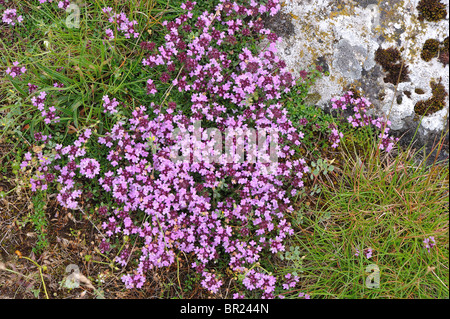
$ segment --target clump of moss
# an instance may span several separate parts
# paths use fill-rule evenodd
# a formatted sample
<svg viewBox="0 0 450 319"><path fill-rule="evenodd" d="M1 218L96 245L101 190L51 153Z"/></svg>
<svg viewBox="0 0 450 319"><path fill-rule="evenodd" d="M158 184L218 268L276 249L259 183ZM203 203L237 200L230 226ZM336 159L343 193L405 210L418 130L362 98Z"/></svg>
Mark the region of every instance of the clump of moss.
<svg viewBox="0 0 450 319"><path fill-rule="evenodd" d="M424 61L428 62L432 60L433 58L438 57L438 59L445 67L449 62L449 41L448 37L441 42L435 39L430 39L426 40L422 48L421 57Z"/></svg>
<svg viewBox="0 0 450 319"><path fill-rule="evenodd" d="M430 39L426 40L422 48L421 57L424 61L428 62L432 60L433 58L438 56L439 51L440 47L440 43L438 40L434 39Z"/></svg>
<svg viewBox="0 0 450 319"><path fill-rule="evenodd" d="M444 66L444 67L449 64L449 37L448 37L444 39L444 40L441 44L441 50L439 54L439 60Z"/></svg>
<svg viewBox="0 0 450 319"><path fill-rule="evenodd" d="M449 64L449 53L448 51L446 52L441 52L439 56L439 60L444 66L444 67Z"/></svg>
<svg viewBox="0 0 450 319"><path fill-rule="evenodd" d="M385 78L384 77L384 82L388 83L397 84L397 82L404 82L409 80L409 72L408 67L403 61L400 52L397 48L391 47L387 49L378 48L375 53L375 61L381 65L383 69L387 74Z"/></svg>
<svg viewBox="0 0 450 319"><path fill-rule="evenodd" d="M376 52L375 53L375 60L384 67L393 64L397 63L401 59L401 55L400 51L396 48L392 47L390 47L386 49L378 48Z"/></svg>
<svg viewBox="0 0 450 319"><path fill-rule="evenodd" d="M415 93L421 95L425 94L425 91L424 90L420 88L416 88L415 91Z"/></svg>
<svg viewBox="0 0 450 319"><path fill-rule="evenodd" d="M425 20L433 22L439 21L445 18L447 14L446 5L439 0L420 0L417 6L419 13L418 19L421 21Z"/></svg>
<svg viewBox="0 0 450 319"><path fill-rule="evenodd" d="M443 48L443 50L448 52L449 50L449 37L447 37L443 40L442 44Z"/></svg>
<svg viewBox="0 0 450 319"><path fill-rule="evenodd" d="M432 89L432 96L429 100L421 101L417 102L414 109L416 114L421 115L429 115L434 113L444 108L445 106L445 99L448 94L445 89L445 87L442 83L431 82L430 85Z"/></svg>

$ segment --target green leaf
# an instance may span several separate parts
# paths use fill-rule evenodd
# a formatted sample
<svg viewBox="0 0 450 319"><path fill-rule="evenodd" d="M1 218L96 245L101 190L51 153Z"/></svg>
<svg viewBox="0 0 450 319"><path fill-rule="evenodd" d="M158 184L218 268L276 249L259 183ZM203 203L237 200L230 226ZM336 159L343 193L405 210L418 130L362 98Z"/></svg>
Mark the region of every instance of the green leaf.
<svg viewBox="0 0 450 319"><path fill-rule="evenodd" d="M57 72L39 63L36 63L36 66L40 69L42 70L49 75L52 79L56 79L64 84L66 87L72 85L76 83L71 79L59 72Z"/></svg>
<svg viewBox="0 0 450 319"><path fill-rule="evenodd" d="M29 95L16 83L17 82L12 80L11 82L16 89L17 90L22 94L25 96Z"/></svg>

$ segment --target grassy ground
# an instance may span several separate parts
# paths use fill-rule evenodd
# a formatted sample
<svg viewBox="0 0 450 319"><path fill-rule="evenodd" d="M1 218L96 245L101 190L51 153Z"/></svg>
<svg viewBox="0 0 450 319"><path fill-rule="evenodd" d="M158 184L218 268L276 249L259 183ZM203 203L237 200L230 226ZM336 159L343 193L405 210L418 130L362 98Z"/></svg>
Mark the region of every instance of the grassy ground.
<svg viewBox="0 0 450 319"><path fill-rule="evenodd" d="M307 285L318 296L329 298L448 298L448 167L442 166L427 168L414 165L408 153L404 153L395 158L386 157L380 160L376 155L354 160L349 157L345 164L337 168L339 175L336 184L323 183L323 194L305 218L304 226L296 238L301 250L305 256L304 268ZM380 273L379 288L367 288L365 283L370 271L366 270L369 265L376 265ZM428 252L424 247L423 240L430 236L436 237L436 245ZM368 259L363 252L372 249L372 256Z"/></svg>
<svg viewBox="0 0 450 319"><path fill-rule="evenodd" d="M168 268L155 271L142 290L126 290L120 280L123 271L110 262L113 256L104 256L98 251L99 221L88 211L91 204L87 199L85 212L65 210L58 206L54 197L41 198L30 191L26 178L17 168L24 153L33 148L31 136L35 131L46 130L61 141L70 142L79 128L93 126L100 132L111 127L111 120L103 116L101 105L101 96L108 94L132 107L149 103L144 84L149 76L140 68L144 53L138 44L142 41L162 42L162 21L176 18L180 1L132 1L124 5L117 1L95 1L81 7L82 19L79 28L68 28L65 23L66 13L53 5L36 5L37 1L7 1L0 9L22 5L25 24L12 29L1 24L0 49L0 211L0 298L230 298L236 290L232 273L217 295L210 295L199 286L200 277L189 268L190 258L180 255L177 263ZM291 218L296 232L290 240L287 252L262 261L262 266L275 273L295 272L302 278L295 289L286 293L286 298L295 298L301 291L315 298L449 298L448 166L443 164L427 166L418 162L412 149L397 149L389 155L377 152L377 145L370 132L357 133L341 123L345 136L338 150L327 147L314 131L306 136L304 146L300 151L310 164L314 163L319 169L317 174L308 176L304 193L298 196ZM102 31L107 25L100 9L108 5L138 21L141 33L139 39L104 42ZM33 83L56 96L57 109L64 113L57 129L46 126L32 106L23 83ZM325 122L331 120L323 112L303 106L304 94L282 101L301 116ZM14 61L18 61L29 70L21 81L3 77L4 69ZM80 288L70 288L64 281L72 272L71 264L85 277ZM368 267L379 270L380 285L373 289L366 286L367 277L375 275ZM422 241L433 235L437 244L427 252ZM54 82L62 83L64 87L55 89ZM367 258L368 249L372 249L372 256ZM319 155L325 162L318 163Z"/></svg>

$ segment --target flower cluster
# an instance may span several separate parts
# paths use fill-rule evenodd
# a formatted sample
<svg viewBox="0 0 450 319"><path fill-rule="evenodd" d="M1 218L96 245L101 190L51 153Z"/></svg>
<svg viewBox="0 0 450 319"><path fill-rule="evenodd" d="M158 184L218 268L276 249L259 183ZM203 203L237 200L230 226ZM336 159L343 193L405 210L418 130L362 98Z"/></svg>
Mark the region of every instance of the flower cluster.
<svg viewBox="0 0 450 319"><path fill-rule="evenodd" d="M59 1L58 4L58 8L66 10L69 6L70 5L70 1L66 0L62 0L64 1Z"/></svg>
<svg viewBox="0 0 450 319"><path fill-rule="evenodd" d="M429 252L432 247L436 245L435 238L432 236L429 237L423 240L424 246L428 251Z"/></svg>
<svg viewBox="0 0 450 319"><path fill-rule="evenodd" d="M100 171L100 164L95 159L89 158L83 158L78 166L80 170L80 174L87 177L91 179L98 175Z"/></svg>
<svg viewBox="0 0 450 319"><path fill-rule="evenodd" d="M16 62L13 62L13 66L8 68L7 67L6 73L12 77L13 78L14 78L23 74L28 70L24 67L20 67L18 61L14 61Z"/></svg>
<svg viewBox="0 0 450 319"><path fill-rule="evenodd" d="M381 131L379 135L380 140L379 149L390 152L395 144L398 140L398 138L394 138L388 135L390 129L389 127L391 122L382 118L374 118L368 115L367 113L372 103L363 97L359 98L353 98L353 91L348 91L344 96L331 98L332 105L332 109L340 109L344 110L349 109L355 113L347 118L347 120L354 128L372 125Z"/></svg>
<svg viewBox="0 0 450 319"><path fill-rule="evenodd" d="M330 130L331 128L331 133L329 137L329 141L332 143L331 147L333 148L337 148L339 144L340 140L343 136L343 133L338 131L338 130L335 124L331 123L329 126Z"/></svg>
<svg viewBox="0 0 450 319"><path fill-rule="evenodd" d="M111 101L108 95L104 95L102 99L103 101L103 105L104 113L106 113L113 114L118 112L117 108L120 104L114 97Z"/></svg>
<svg viewBox="0 0 450 319"><path fill-rule="evenodd" d="M363 251L363 252L368 260L369 259L372 257L373 252L371 248L368 248ZM358 249L356 249L356 253L354 254L355 256L359 256L360 252Z"/></svg>
<svg viewBox="0 0 450 319"><path fill-rule="evenodd" d="M53 137L49 134L50 135L45 135L41 133L43 132L37 132L35 133L34 134L34 138L36 142L38 142L45 143L51 139Z"/></svg>
<svg viewBox="0 0 450 319"><path fill-rule="evenodd" d="M283 106L276 101L283 93L288 92L295 82L285 63L276 56L276 48L272 41L258 53L254 45L240 49L234 45L262 36L272 35L256 17L262 13L275 14L280 7L277 0L269 0L265 5L251 0L249 5L240 5L224 0L216 7L216 15L205 12L193 19L194 2L187 1L182 7L186 12L174 21L162 23L167 28L166 43L160 47L145 45L152 52L142 60L145 67L160 69L160 82L185 94L182 104L171 101L161 105L141 106L133 110L131 117L118 122L105 134L95 139L90 129L83 130L73 144L68 146L56 145L48 157L38 152L39 161L33 179L33 189L45 189L54 181L58 201L63 207L76 209L83 194L81 181L97 183L114 198L114 206L101 208L102 226L108 239L101 242L100 251L108 251L115 238L121 236L135 236L138 250L123 250L115 261L124 267L131 261L137 265L134 271L123 276L122 280L128 288L141 288L146 280L146 273L151 269L171 266L175 261L177 250L190 255L196 260L190 265L202 276L201 285L214 294L224 284L221 275L210 271L217 260L228 255L230 270L244 275L243 284L247 289L260 291L263 298L274 298L277 278L273 275L251 269L264 253L277 253L284 250L285 239L294 232L285 214L293 210L291 199L303 186L303 174L309 171L303 159L296 158L294 148L299 145L303 135L292 125ZM235 132L224 144L232 152L224 154L212 146L217 146L209 128L217 128L215 133ZM117 23L120 30L132 34L130 23L123 14L112 14L111 8L104 8L111 22ZM89 153L88 143L98 143L108 155L105 165ZM116 113L119 102L105 95L103 99L105 112ZM244 135L249 128L259 133L258 153ZM46 93L42 92L31 100L40 110L45 107ZM298 276L286 275L284 287L293 288L298 281ZM151 94L157 94L156 79L148 79L147 88ZM240 156L237 151L242 146L247 152L247 156ZM28 168L30 161L25 160L21 167ZM278 162L271 162L271 156L277 156ZM192 36L194 26L199 31ZM137 218L142 214L146 215L144 220ZM261 131L269 134L260 136Z"/></svg>
<svg viewBox="0 0 450 319"><path fill-rule="evenodd" d="M169 82L180 92L196 92L205 90L205 85L209 84L208 90L218 98L244 108L248 104L248 97L259 91L269 99L279 99L282 93L286 93L295 82L285 63L275 55L276 50L275 43L270 43L267 48L256 55L247 48L243 49L237 57L239 65L239 74L227 72L235 59L228 51L221 49L236 44L237 30L242 30L242 35L249 36L253 33L270 36L273 32L264 28L262 23L258 20L245 23L243 19L246 15L251 16L268 11L273 12L279 5L274 1L270 1L264 6L252 1L249 8L244 6L234 5L227 1L223 1L216 8L217 12L223 12L226 16L204 13L199 17L195 26L202 30L201 34L188 43L183 39L193 30L187 22L193 13L189 10L174 21L163 23L169 33L165 36L166 41L165 45L158 48L159 53L151 54L142 61L143 65L153 68L161 66L161 82ZM202 105L209 102L204 97L198 96L199 100L194 105L194 113L209 113L210 109L203 109ZM153 79L148 79L147 88L149 95L157 92ZM243 15L241 19L226 19L233 14ZM226 27L224 32L216 23ZM184 7L193 8L195 2ZM174 70L181 70L178 75Z"/></svg>
<svg viewBox="0 0 450 319"><path fill-rule="evenodd" d="M64 84L62 83L55 82L53 85L53 87L58 88L63 88L64 86ZM62 90L57 90L60 91Z"/></svg>
<svg viewBox="0 0 450 319"><path fill-rule="evenodd" d="M273 293L275 289L276 278L272 275L266 274L262 272L258 272L253 269L246 273L245 277L243 281L244 286L249 290L259 289L263 291L262 298L269 299L273 299L274 297Z"/></svg>
<svg viewBox="0 0 450 319"><path fill-rule="evenodd" d="M113 12L113 10L111 7L107 7L102 9L102 10L107 16L110 23L117 25L117 31L122 32L127 39L132 37L135 38L139 37L139 33L135 31L135 25L138 24L136 20L131 21L127 18L126 14L122 12L118 14ZM107 36L110 40L114 39L114 33L111 29L107 29L106 32Z"/></svg>
<svg viewBox="0 0 450 319"><path fill-rule="evenodd" d="M22 15L17 15L17 10L15 9L6 9L3 14L2 17L2 21L7 24L10 25L14 26L16 23L20 23L24 20L23 19Z"/></svg>
<svg viewBox="0 0 450 319"><path fill-rule="evenodd" d="M285 275L286 283L283 284L283 289L287 290L291 288L294 288L299 280L299 277L290 273L289 273Z"/></svg>
<svg viewBox="0 0 450 319"><path fill-rule="evenodd" d="M82 191L75 188L77 173L78 169L78 177L83 177L92 178L99 174L100 166L96 160L82 157L86 156L85 143L88 142L91 132L87 128L71 146L64 147L58 143L50 153L45 154L43 149L38 150L34 162L30 153L25 154L25 159L21 164L22 170L30 167L34 167L34 174L30 179L32 191L41 190L47 190L50 184L57 183L61 189L56 196L61 206L71 209L79 208L77 199L81 197ZM39 132L34 134L35 142L47 144L52 139L52 135L44 135ZM64 166L58 165L64 157L67 158ZM79 160L80 164L75 163Z"/></svg>
<svg viewBox="0 0 450 319"><path fill-rule="evenodd" d="M47 95L48 94L44 91L37 96L32 97L31 100L32 104L37 107L40 112L41 110L41 116L43 117L44 121L46 124L57 123L59 122L60 117L56 115L56 110L55 106L52 106L47 109L45 107L45 103ZM38 88L35 86L29 85L29 87L30 93Z"/></svg>
<svg viewBox="0 0 450 319"><path fill-rule="evenodd" d="M301 298L307 299L311 299L310 295L302 292L300 293L299 293L298 297Z"/></svg>
<svg viewBox="0 0 450 319"><path fill-rule="evenodd" d="M31 100L32 104L38 108L41 112L44 109L45 105L45 104L47 93L44 91L37 96L32 97ZM32 87L33 91L34 90L38 88L35 86Z"/></svg>
<svg viewBox="0 0 450 319"><path fill-rule="evenodd" d="M38 90L38 86L30 83L28 83L28 91L30 95L36 91Z"/></svg>
<svg viewBox="0 0 450 319"><path fill-rule="evenodd" d="M50 106L46 111L45 109L41 110L41 115L44 119L44 121L46 124L55 123L59 122L60 117L56 115L56 110L55 106Z"/></svg>

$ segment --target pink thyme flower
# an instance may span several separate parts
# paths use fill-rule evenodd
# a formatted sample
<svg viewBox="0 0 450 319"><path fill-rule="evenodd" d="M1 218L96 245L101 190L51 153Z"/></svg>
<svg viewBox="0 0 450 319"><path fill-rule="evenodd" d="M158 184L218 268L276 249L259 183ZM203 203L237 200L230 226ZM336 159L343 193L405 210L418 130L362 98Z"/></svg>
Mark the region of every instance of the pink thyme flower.
<svg viewBox="0 0 450 319"><path fill-rule="evenodd" d="M310 295L302 292L300 293L299 293L298 297L301 298L307 299L311 299Z"/></svg>
<svg viewBox="0 0 450 319"><path fill-rule="evenodd" d="M429 252L432 247L436 245L435 239L434 236L431 236L423 240L424 246L428 251Z"/></svg>
<svg viewBox="0 0 450 319"><path fill-rule="evenodd" d="M90 158L85 158L83 159L82 159L79 165L80 171L81 174L89 178L93 178L100 173L100 165L97 160Z"/></svg>
<svg viewBox="0 0 450 319"><path fill-rule="evenodd" d="M105 30L106 35L108 40L112 40L116 37L114 37L114 32L110 29L109 28Z"/></svg>
<svg viewBox="0 0 450 319"><path fill-rule="evenodd" d="M290 288L294 288L298 281L299 281L299 277L298 276L294 276L290 273L289 273L285 275L286 283L283 284L283 289L287 290Z"/></svg>
<svg viewBox="0 0 450 319"><path fill-rule="evenodd" d="M63 189L57 197L63 207L76 208L81 191L75 190L84 179L76 179L77 174L91 179L90 183L98 183L111 197L114 207L104 217L103 229L113 243L120 236L137 235L142 244L139 251L130 250L130 256L120 255L116 262L123 265L126 257L134 267L133 272L121 277L127 288L141 288L150 269L170 266L174 262L178 251L193 255L195 262L191 265L202 276L201 285L213 293L219 291L223 278L211 268L216 260L226 257L232 270L243 274L265 254L284 250L285 239L294 233L285 214L293 210L291 199L303 185L302 176L309 171L303 159L294 159L294 147L303 135L290 121L286 109L276 100L293 87L295 81L277 55L275 44L261 51L253 46L242 50L238 46L229 51L229 45L247 42L261 35L276 40L258 19L244 19L248 16L257 17L261 11L272 15L277 9L279 0L254 1L242 5L221 0L214 12L202 12L195 20L193 10L195 3L188 1L182 6L186 11L177 19L162 23L167 30L161 46L152 45L141 63L146 67L159 69L151 74L158 75L146 83L149 95L157 93L155 80L161 88L171 85L183 96L183 106L168 101L167 105L134 108L131 116L116 124L97 141L106 149L105 173L100 178L99 159L86 158L88 152L100 154L84 145L89 137L88 131L71 145L64 147L60 145L54 148L56 163L51 166L42 161L36 169L46 173L33 179L32 186L36 191L53 182L56 189ZM208 154L204 140L190 138L198 120L205 120L221 129L269 129L284 141L274 151L283 161L276 167L276 174L268 173L267 156L254 156L255 161L220 156L212 162L203 158ZM242 284L264 298L275 298L283 283L290 289L297 279L291 275L277 283L277 277L262 270L253 269L244 276ZM116 33L134 36L136 24L129 21L124 13L116 14L106 7L104 11ZM215 201L208 195L217 189L221 180L230 180L227 189L240 194ZM177 140L195 151L184 161L176 162L171 156ZM44 94L31 101L42 111L46 111ZM113 97L104 103L106 111L113 112L117 109ZM149 218L143 224L136 221L137 212L146 214ZM268 151L272 136L261 143ZM222 31L225 21L232 21L227 23L232 32ZM180 129L180 139L174 139L173 131ZM249 104L249 96L256 93L259 97ZM238 137L235 143L243 147L244 138ZM201 127L199 137L208 132ZM238 107L230 110L230 103Z"/></svg>
<svg viewBox="0 0 450 319"><path fill-rule="evenodd" d="M102 97L103 103L104 113L106 113L113 114L118 112L117 107L119 106L119 102L114 98L111 100L110 100L108 95L106 95Z"/></svg>
<svg viewBox="0 0 450 319"><path fill-rule="evenodd" d="M36 85L29 83L28 84L28 88L29 94L31 94L35 92L38 88Z"/></svg>
<svg viewBox="0 0 450 319"><path fill-rule="evenodd" d="M366 252L365 252L367 260L368 258L369 260L372 256L373 251L372 250L371 248L368 248Z"/></svg>
<svg viewBox="0 0 450 319"><path fill-rule="evenodd" d="M23 74L28 70L24 67L19 67L19 63L20 62L16 61L14 63L13 61L13 66L9 68L7 68L6 73L12 77L13 78L14 78Z"/></svg>
<svg viewBox="0 0 450 319"><path fill-rule="evenodd" d="M157 92L155 84L154 84L152 79L149 79L147 82L147 94L156 94Z"/></svg>
<svg viewBox="0 0 450 319"><path fill-rule="evenodd" d="M3 14L2 19L3 22L9 25L11 25L13 26L17 23L21 23L23 20L23 18L20 14L18 17L17 12L17 10L15 9L6 9Z"/></svg>
<svg viewBox="0 0 450 319"><path fill-rule="evenodd" d="M64 1L59 1L58 6L61 10L62 9L66 10L70 4L70 1L66 0L62 0Z"/></svg>
<svg viewBox="0 0 450 319"><path fill-rule="evenodd" d="M59 202L63 207L71 209L75 209L78 207L78 203L76 199L81 196L82 191L80 190L71 191L68 187L64 187L59 193L57 196L57 198Z"/></svg>

